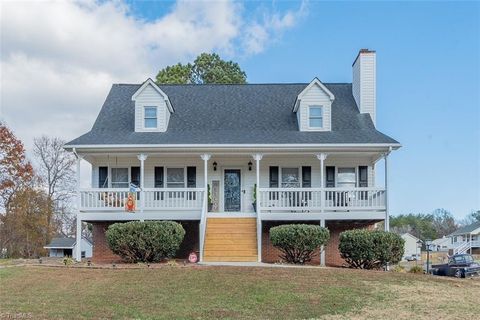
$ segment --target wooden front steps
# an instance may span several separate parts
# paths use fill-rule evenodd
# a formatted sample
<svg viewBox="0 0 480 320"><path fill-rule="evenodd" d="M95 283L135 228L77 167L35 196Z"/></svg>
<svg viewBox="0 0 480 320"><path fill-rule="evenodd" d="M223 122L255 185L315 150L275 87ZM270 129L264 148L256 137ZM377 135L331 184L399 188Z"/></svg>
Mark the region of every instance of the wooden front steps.
<svg viewBox="0 0 480 320"><path fill-rule="evenodd" d="M207 224L204 251L204 261L217 262L253 262L257 261L257 231L256 218L207 218Z"/></svg>

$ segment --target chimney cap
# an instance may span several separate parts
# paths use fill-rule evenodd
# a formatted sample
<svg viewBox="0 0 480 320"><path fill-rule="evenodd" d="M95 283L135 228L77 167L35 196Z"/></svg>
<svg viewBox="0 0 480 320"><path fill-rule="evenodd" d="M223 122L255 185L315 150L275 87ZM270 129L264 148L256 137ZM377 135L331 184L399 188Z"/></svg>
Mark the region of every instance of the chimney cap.
<svg viewBox="0 0 480 320"><path fill-rule="evenodd" d="M361 49L360 49L357 55L352 64L352 66L355 65L356 62L358 58L361 54L368 53L376 53L376 51L375 50L371 50L367 48L363 48Z"/></svg>
<svg viewBox="0 0 480 320"><path fill-rule="evenodd" d="M371 50L367 48L363 48L359 50L359 53L373 53L377 52L375 50Z"/></svg>

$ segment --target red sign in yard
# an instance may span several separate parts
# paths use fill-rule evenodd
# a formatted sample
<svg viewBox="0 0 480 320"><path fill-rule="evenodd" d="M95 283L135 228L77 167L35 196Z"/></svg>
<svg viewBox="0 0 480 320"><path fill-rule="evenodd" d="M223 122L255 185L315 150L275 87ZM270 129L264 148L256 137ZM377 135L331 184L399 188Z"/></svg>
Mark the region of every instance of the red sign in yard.
<svg viewBox="0 0 480 320"><path fill-rule="evenodd" d="M196 263L198 260L197 254L195 252L191 252L189 255L188 259L190 263Z"/></svg>

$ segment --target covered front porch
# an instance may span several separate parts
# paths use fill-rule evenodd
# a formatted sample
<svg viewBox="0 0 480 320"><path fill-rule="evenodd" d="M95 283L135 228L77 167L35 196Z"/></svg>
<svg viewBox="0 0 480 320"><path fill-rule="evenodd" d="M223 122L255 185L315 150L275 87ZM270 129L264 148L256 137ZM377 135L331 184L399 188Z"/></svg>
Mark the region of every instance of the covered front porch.
<svg viewBox="0 0 480 320"><path fill-rule="evenodd" d="M303 151L261 152L211 152L207 153L177 152L114 152L106 154L93 152L78 154L77 173L80 179L80 161L85 160L92 164L91 187L78 189L79 223L86 221L175 220L199 220L200 259L203 258L204 241L206 237L208 218L257 218L257 247L261 248L261 236L262 221L294 221L356 220L388 220L387 210L388 204L386 184L379 187L375 186L375 166L378 161L387 158L389 150L384 148L380 151L368 148L362 151L339 151L331 150L323 152ZM129 196L136 203L132 211L128 207ZM259 249L257 259L261 262L261 249Z"/></svg>
<svg viewBox="0 0 480 320"><path fill-rule="evenodd" d="M384 155L371 153L360 154L332 153L314 154L211 154L189 155L168 154L110 155L86 155L82 157L92 164L92 176L91 187L78 189L78 204L80 212L118 212L125 211L129 195L133 197L135 204L135 212L187 211L201 213L205 200L207 204L206 212L222 214L227 213L252 213L303 212L384 211L386 207L386 191L384 186L379 187L375 186L375 163Z"/></svg>

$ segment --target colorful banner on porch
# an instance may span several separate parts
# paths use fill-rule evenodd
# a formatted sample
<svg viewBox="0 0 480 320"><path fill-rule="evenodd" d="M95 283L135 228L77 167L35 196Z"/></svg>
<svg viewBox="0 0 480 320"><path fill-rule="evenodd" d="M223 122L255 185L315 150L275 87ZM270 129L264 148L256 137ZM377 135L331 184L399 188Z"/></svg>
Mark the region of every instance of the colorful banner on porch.
<svg viewBox="0 0 480 320"><path fill-rule="evenodd" d="M128 195L127 202L126 200L125 208L127 212L134 212L135 210L135 197L133 192L129 192Z"/></svg>

